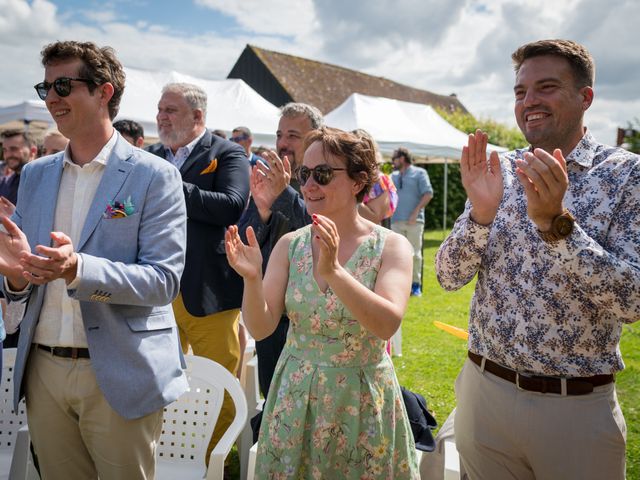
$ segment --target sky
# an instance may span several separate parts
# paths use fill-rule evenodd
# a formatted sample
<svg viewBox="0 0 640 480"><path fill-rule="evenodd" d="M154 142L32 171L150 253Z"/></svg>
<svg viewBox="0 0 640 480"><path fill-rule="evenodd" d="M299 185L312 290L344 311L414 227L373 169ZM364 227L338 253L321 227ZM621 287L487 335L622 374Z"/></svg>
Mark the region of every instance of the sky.
<svg viewBox="0 0 640 480"><path fill-rule="evenodd" d="M640 1L634 0L367 0L100 0L0 0L0 106L37 98L32 87L44 78L39 53L43 46L55 40L81 40L114 47L123 65L149 70L174 71L214 80L225 78L247 44L343 66L444 95L455 93L468 110L478 118L490 118L515 127L513 108L513 70L509 56L520 44L544 38L567 38L583 43L591 52L596 62L595 100L585 117L588 128L604 143L615 143L617 128L640 117L640 50L637 33L640 20Z"/></svg>

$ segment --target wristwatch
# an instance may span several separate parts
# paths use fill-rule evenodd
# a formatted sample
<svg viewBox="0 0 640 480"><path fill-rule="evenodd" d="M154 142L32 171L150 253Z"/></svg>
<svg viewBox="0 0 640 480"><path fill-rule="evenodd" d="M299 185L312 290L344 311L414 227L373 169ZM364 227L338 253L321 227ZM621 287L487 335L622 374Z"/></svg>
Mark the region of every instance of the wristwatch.
<svg viewBox="0 0 640 480"><path fill-rule="evenodd" d="M566 208L561 214L556 216L552 221L551 228L547 231L542 231L538 230L538 233L541 239L546 242L555 242L567 237L572 233L574 227L575 219Z"/></svg>

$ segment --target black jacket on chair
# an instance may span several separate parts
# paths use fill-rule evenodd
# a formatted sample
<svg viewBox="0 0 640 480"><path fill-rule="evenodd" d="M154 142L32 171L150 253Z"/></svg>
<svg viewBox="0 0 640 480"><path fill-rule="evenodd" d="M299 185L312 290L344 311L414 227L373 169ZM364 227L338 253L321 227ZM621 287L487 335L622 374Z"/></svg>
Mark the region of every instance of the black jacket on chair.
<svg viewBox="0 0 640 480"><path fill-rule="evenodd" d="M194 316L204 316L237 307L241 304L243 286L242 280L229 265L225 255L224 236L227 227L237 223L247 204L249 193L249 164L244 150L238 145L214 135L207 130L180 169L187 209L187 248L185 269L181 281L181 293L187 311ZM165 159L165 148L160 142L147 148L150 152Z"/></svg>

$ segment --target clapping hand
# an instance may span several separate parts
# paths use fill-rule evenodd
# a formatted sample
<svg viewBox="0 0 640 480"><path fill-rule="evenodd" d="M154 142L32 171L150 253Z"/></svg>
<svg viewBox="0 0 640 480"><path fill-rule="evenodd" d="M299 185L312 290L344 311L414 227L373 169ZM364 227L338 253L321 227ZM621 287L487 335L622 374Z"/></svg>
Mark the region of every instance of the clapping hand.
<svg viewBox="0 0 640 480"><path fill-rule="evenodd" d="M282 160L274 151L269 150L263 153L263 157L266 163L258 161L251 171L250 187L251 193L257 208L263 221L267 221L271 213L271 207L275 201L290 183L291 175L291 165L286 155Z"/></svg>
<svg viewBox="0 0 640 480"><path fill-rule="evenodd" d="M3 216L11 217L13 214L16 208L14 204L4 196L0 196L0 215L5 215Z"/></svg>
<svg viewBox="0 0 640 480"><path fill-rule="evenodd" d="M563 212L563 199L569 183L566 168L566 162L560 149L554 150L553 155L538 147L532 153L528 152L524 153L524 159L516 159L516 173L520 182L523 186L527 197L527 214L537 226L540 231L548 231L551 227L552 220Z"/></svg>
<svg viewBox="0 0 640 480"><path fill-rule="evenodd" d="M262 255L253 228L249 226L246 231L248 245L244 244L239 235L237 226L233 225L228 228L225 234L225 249L228 261L231 267L241 276L248 281L262 276Z"/></svg>
<svg viewBox="0 0 640 480"><path fill-rule="evenodd" d="M61 278L65 280L67 284L71 283L75 278L77 274L77 257L70 237L61 232L52 232L50 235L53 242L53 247L38 245L35 249L38 255L33 254L29 252L23 252L20 259L23 270L23 277L31 283L38 285L45 284L57 279Z"/></svg>
<svg viewBox="0 0 640 480"><path fill-rule="evenodd" d="M0 234L0 273L8 278L12 288L21 289L25 287L27 283L23 278L23 269L20 263L21 255L30 253L30 247L25 235L16 224L4 215L0 215L0 222L2 226Z"/></svg>
<svg viewBox="0 0 640 480"><path fill-rule="evenodd" d="M499 157L496 151L491 152L488 163L486 153L488 139L486 134L480 130L476 130L475 134L469 134L468 145L463 148L461 160L461 173L462 183L472 206L471 217L477 223L487 225L493 222L503 195L503 181Z"/></svg>
<svg viewBox="0 0 640 480"><path fill-rule="evenodd" d="M318 255L316 270L320 276L326 279L326 276L333 274L340 268L338 254L340 239L335 225L329 218L315 214L311 216L313 221L311 229L313 243L316 247Z"/></svg>

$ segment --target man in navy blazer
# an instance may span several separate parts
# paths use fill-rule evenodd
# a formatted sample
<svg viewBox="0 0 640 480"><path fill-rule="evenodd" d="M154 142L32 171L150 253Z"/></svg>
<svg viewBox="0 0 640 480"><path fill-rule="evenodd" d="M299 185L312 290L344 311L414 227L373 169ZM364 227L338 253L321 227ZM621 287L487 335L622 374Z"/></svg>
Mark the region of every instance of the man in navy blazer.
<svg viewBox="0 0 640 480"><path fill-rule="evenodd" d="M65 151L36 160L23 169L16 210L11 219L0 217L5 232L0 233L0 271L4 276L3 287L10 301L28 302L21 326L14 378L15 406L25 394L30 433L44 479L98 478L104 479L145 479L155 477L155 447L161 432L163 407L178 398L188 387L181 366L178 337L170 303L177 295L185 257L186 212L178 170L158 158L128 144L112 127L124 86L124 71L111 48L70 41L50 44L41 51L46 80L35 87L58 125L58 130L71 140Z"/></svg>
<svg viewBox="0 0 640 480"><path fill-rule="evenodd" d="M171 83L164 87L158 105L157 122L160 142L149 147L149 151L167 160L180 170L187 210L187 248L185 269L181 282L181 295L172 303L184 352L191 346L195 355L210 358L236 374L241 354L238 333L238 326L243 285L242 280L229 265L225 254L224 235L227 227L236 223L245 209L249 193L249 166L243 149L238 145L212 134L205 126L207 106L207 93L196 85L185 83ZM229 397L224 402L206 454L207 462L211 451L233 420L233 404Z"/></svg>

